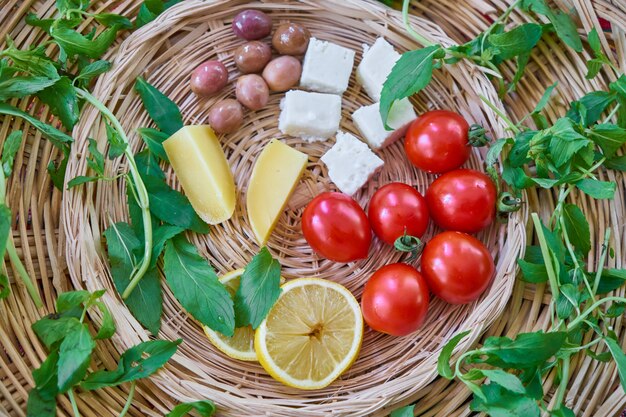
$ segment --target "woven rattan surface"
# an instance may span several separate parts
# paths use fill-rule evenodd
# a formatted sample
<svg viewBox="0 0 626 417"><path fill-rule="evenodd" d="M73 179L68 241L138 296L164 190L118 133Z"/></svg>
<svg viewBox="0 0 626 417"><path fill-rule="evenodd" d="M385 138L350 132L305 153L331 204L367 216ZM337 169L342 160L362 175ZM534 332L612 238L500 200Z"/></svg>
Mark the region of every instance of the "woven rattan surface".
<svg viewBox="0 0 626 417"><path fill-rule="evenodd" d="M528 211L548 212L554 202L551 193L527 195L528 205L506 227L495 227L483 236L498 258L498 276L489 293L475 305L455 309L436 303L431 307L431 317L439 317L414 340L393 339L367 333L360 359L343 379L322 392L307 394L286 389L268 378L259 366L232 362L210 347L196 324L182 313L170 294L166 299L162 337L184 337L185 343L166 371L149 381L140 383L130 415L163 415L177 401L207 397L216 400L226 415L293 415L297 413L305 415L387 415L389 408L418 400L417 415L467 416L469 394L461 385L434 379L434 353L446 337L464 327L487 330L487 335L507 335L548 327L546 288L515 283L508 272L527 239L524 222ZM30 274L38 278L47 307L37 312L23 288L13 284L11 297L0 303L0 414L21 416L32 380L30 370L42 361L46 352L32 332L29 325L52 310L56 293L75 288L112 288L105 263L99 255L100 231L109 223L103 212L115 220L125 217L123 183L104 184L62 194L52 186L44 168L58 156L50 144L33 132L20 150L7 195L17 219L12 235ZM185 87L189 69L207 53L226 60L235 43L223 26L245 2L186 3L135 34L119 49L112 50L109 57L117 66L99 81L94 93L114 109L128 130L146 123L146 117L129 89L135 76L141 73L176 100L190 123L203 119L212 102L197 102ZM403 50L417 46L402 31L399 16L377 4L357 1L262 2L278 19L302 20L318 36L356 48L382 34ZM505 100L507 112L515 119L530 111L547 86L558 80L561 84L547 111L553 119L564 112L564 105L591 88L605 88L612 76L606 73L592 82L585 80L583 59L547 38L533 58L518 92ZM488 17L507 7L508 1L415 1L412 14L425 17L414 22L423 33L444 43L464 41L489 25ZM431 106L455 108L474 121L486 123L499 135L502 126L494 115L479 108L477 93L487 94L497 101L492 87L477 70L461 66L441 73L416 105L421 109ZM339 280L358 293L362 284L358 277L395 255L380 246L373 246L371 260L347 269L313 259L300 237L290 237L290 230L297 222L297 215L286 217L269 249L283 258L287 279L310 271ZM618 384L615 367L580 358L573 363L574 375L566 402L581 416L616 416L623 407L626 399ZM276 109L280 96L274 95L267 110L247 116L244 130L226 139L225 145L239 185L243 186L260 145L241 139L251 136L268 138L276 133ZM573 200L583 208L593 226L592 238L598 248L606 227L613 227L616 266L623 266L624 177L606 174L620 185L614 202L597 202L575 194ZM242 265L253 251L245 225L233 222L230 228L216 228L209 239L194 240L220 272ZM611 22L613 34L602 38L604 47L615 46L617 62L625 67L626 4L620 3L577 1L575 5L586 31L597 25L599 16ZM53 13L54 2L6 1L0 5L0 37L10 33L18 46L27 45L43 38L40 32L24 25L22 18L29 10L45 17ZM112 290L105 300L114 312L119 336L99 346L96 357L105 366L111 366L118 352L148 336L126 312ZM123 406L128 386L78 395L82 416L115 416ZM325 146L305 148L312 156L309 172L290 208L296 214L310 195L330 186L317 159ZM88 108L73 134L77 141L68 171L75 174L84 172L85 138L90 134L101 139L99 118ZM422 190L432 178L408 169L405 163L390 163L378 179L383 182L391 178L409 181ZM344 98L344 116L367 101L353 83ZM130 16L136 13L139 1L103 2L98 5ZM0 139L24 123L4 118L0 130ZM45 118L45 110L24 99L16 104ZM387 160L398 161L401 147L395 146L386 151ZM72 415L68 401L62 399L58 415ZM356 196L364 204L375 184ZM108 164L107 170L124 169L124 161ZM345 116L343 129L355 130ZM471 163L478 167L481 158L477 153ZM544 386L550 390L553 374ZM140 145L136 137L131 139L135 148ZM619 318L614 325L618 329L623 325Z"/></svg>

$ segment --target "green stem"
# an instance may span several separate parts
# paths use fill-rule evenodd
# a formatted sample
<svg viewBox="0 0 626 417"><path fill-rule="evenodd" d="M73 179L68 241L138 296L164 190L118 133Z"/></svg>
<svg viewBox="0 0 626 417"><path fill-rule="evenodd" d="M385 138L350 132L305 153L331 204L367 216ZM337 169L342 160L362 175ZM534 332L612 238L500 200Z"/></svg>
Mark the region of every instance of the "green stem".
<svg viewBox="0 0 626 417"><path fill-rule="evenodd" d="M612 110L606 118L603 123L608 123L615 115L621 106L621 103L617 103L617 104Z"/></svg>
<svg viewBox="0 0 626 417"><path fill-rule="evenodd" d="M485 32L481 40L481 54L484 50L484 44L486 39L494 28L499 24L507 19L512 12L518 5L522 0L516 0L504 11L502 15L498 16L498 17Z"/></svg>
<svg viewBox="0 0 626 417"><path fill-rule="evenodd" d="M11 261L28 292L34 302L36 307L39 308L43 307L43 303L38 290L33 282L30 277L17 253L13 240L10 235L7 240L6 251Z"/></svg>
<svg viewBox="0 0 626 417"><path fill-rule="evenodd" d="M133 381L130 386L129 394L124 407L121 412L119 416L120 417L124 417L128 411L131 405L135 390L136 381Z"/></svg>
<svg viewBox="0 0 626 417"><path fill-rule="evenodd" d="M425 47L434 45L434 43L427 39L425 37L418 33L413 29L409 20L409 10L410 0L403 0L402 14L404 25L407 31L417 42L421 44Z"/></svg>
<svg viewBox="0 0 626 417"><path fill-rule="evenodd" d="M611 233L611 229L607 228L605 231L603 246L600 257L595 277L593 289L593 294L596 295L599 284L606 257L608 250L608 246Z"/></svg>
<svg viewBox="0 0 626 417"><path fill-rule="evenodd" d="M555 409L559 409L563 403L567 389L567 387L569 380L570 356L566 356L562 361L561 374L561 380L557 391L556 398L556 405Z"/></svg>
<svg viewBox="0 0 626 417"><path fill-rule="evenodd" d="M75 417L80 417L80 415L75 397L72 389L71 388L68 392L68 395L71 403L74 416Z"/></svg>
<svg viewBox="0 0 626 417"><path fill-rule="evenodd" d="M148 270L151 261L152 241L152 225L148 193L139 173L128 139L119 121L106 106L88 92L80 88L76 88L79 97L83 98L99 110L103 116L107 118L120 135L126 146L124 153L127 158L132 179L137 195L137 202L142 211L142 219L144 231L144 253L140 264L136 271L131 275L129 284L123 293L121 298L126 299L132 292Z"/></svg>
<svg viewBox="0 0 626 417"><path fill-rule="evenodd" d="M610 296L601 299L592 304L591 306L582 312L580 316L579 316L569 323L569 324L565 330L570 331L574 328L581 322L590 314L601 305L608 302L614 301L619 302L626 303L626 298L622 297L614 296Z"/></svg>
<svg viewBox="0 0 626 417"><path fill-rule="evenodd" d="M479 95L480 99L492 110L506 123L510 130L511 130L516 134L520 133L520 129L499 109L484 96L483 95Z"/></svg>
<svg viewBox="0 0 626 417"><path fill-rule="evenodd" d="M546 269L553 298L554 297L558 296L559 292L558 279L556 275L545 236L541 222L536 212L531 214L537 236L544 261L546 265Z"/></svg>

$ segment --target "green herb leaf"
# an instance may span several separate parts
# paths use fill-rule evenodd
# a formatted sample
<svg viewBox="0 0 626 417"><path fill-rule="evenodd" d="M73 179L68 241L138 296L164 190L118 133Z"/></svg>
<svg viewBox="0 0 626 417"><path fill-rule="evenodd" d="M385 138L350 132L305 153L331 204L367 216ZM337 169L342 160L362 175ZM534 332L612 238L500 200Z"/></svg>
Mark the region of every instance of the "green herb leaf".
<svg viewBox="0 0 626 417"><path fill-rule="evenodd" d="M112 315L110 311L102 301L97 301L92 304L99 309L102 315L102 322L98 331L95 337L97 339L106 339L110 338L115 334L116 328Z"/></svg>
<svg viewBox="0 0 626 417"><path fill-rule="evenodd" d="M602 68L604 64L602 60L595 58L587 61L586 64L587 69L587 73L585 77L587 79L591 79L595 78Z"/></svg>
<svg viewBox="0 0 626 417"><path fill-rule="evenodd" d="M553 90L557 87L558 83L559 82L555 82L554 84L548 87L537 104L534 110L533 109L533 113L538 113L542 111L548 103L551 97Z"/></svg>
<svg viewBox="0 0 626 417"><path fill-rule="evenodd" d="M607 158L611 158L615 155L617 150L621 148L624 143L626 143L626 129L624 129L612 124L599 124L592 127L589 131L589 137L600 147Z"/></svg>
<svg viewBox="0 0 626 417"><path fill-rule="evenodd" d="M13 67L17 70L22 71L37 76L42 76L51 79L59 80L59 75L54 62L47 57L43 48L32 49L28 50L20 50L16 48L12 41L9 39L7 40L9 47L3 51L4 56L10 58L13 63Z"/></svg>
<svg viewBox="0 0 626 417"><path fill-rule="evenodd" d="M136 27L141 27L157 18L161 12L178 3L183 0L171 0L163 3L161 0L144 0L144 3L140 7L137 18L135 22ZM162 3L162 7L158 6L157 3ZM157 12L150 11L152 10L157 10Z"/></svg>
<svg viewBox="0 0 626 417"><path fill-rule="evenodd" d="M489 146L489 149L485 158L485 165L488 167L495 165L505 145L513 145L514 140L510 138L502 138L499 139Z"/></svg>
<svg viewBox="0 0 626 417"><path fill-rule="evenodd" d="M471 332L471 330L467 330L454 336L454 337L449 340L443 348L438 358L437 370L439 375L447 379L454 379L454 373L450 366L450 360L455 347L456 347L461 340Z"/></svg>
<svg viewBox="0 0 626 417"><path fill-rule="evenodd" d="M582 42L575 23L569 15L559 11L559 12L547 16L553 25L556 32L560 39L564 40L564 43L577 52L582 52L583 49Z"/></svg>
<svg viewBox="0 0 626 417"><path fill-rule="evenodd" d="M225 287L220 283L214 271L205 259L199 255L195 246L187 241L184 235L179 235L168 241L165 248L164 263L164 270L167 281L174 295L184 308L195 318L203 324L208 326L212 329L230 337L234 334L235 320L233 306L233 301Z"/></svg>
<svg viewBox="0 0 626 417"><path fill-rule="evenodd" d="M569 239L582 256L586 256L589 252L591 248L590 231L590 226L585 216L579 207L573 204L565 204L563 208L563 218L565 226Z"/></svg>
<svg viewBox="0 0 626 417"><path fill-rule="evenodd" d="M70 332L63 340L59 349L58 374L58 388L60 393L64 393L83 379L86 373L95 344L85 324L81 324Z"/></svg>
<svg viewBox="0 0 626 417"><path fill-rule="evenodd" d="M164 161L169 162L167 155L163 147L162 143L170 137L170 136L165 133L155 129L147 128L140 128L136 130L146 144L149 150L155 155Z"/></svg>
<svg viewBox="0 0 626 417"><path fill-rule="evenodd" d="M605 294L613 291L623 286L626 281L626 269L602 269L601 276L597 291L598 294Z"/></svg>
<svg viewBox="0 0 626 417"><path fill-rule="evenodd" d="M57 79L51 79L46 77L36 76L20 76L16 77L12 77L4 80L0 80L0 101L5 101L11 98L21 98L38 92L46 88L51 86L57 82Z"/></svg>
<svg viewBox="0 0 626 417"><path fill-rule="evenodd" d="M185 229L181 227L165 224L157 227L153 229L153 247L151 259L151 267L155 267L160 256L163 250L164 246L167 241L183 232Z"/></svg>
<svg viewBox="0 0 626 417"><path fill-rule="evenodd" d="M571 120L565 117L559 119L550 130L552 134L552 138L550 141L549 147L552 158L556 166L560 167L571 161L572 157L579 151L590 143L590 141L575 130Z"/></svg>
<svg viewBox="0 0 626 417"><path fill-rule="evenodd" d="M427 86L432 77L433 65L434 59L443 58L442 54L445 53L443 49L440 45L434 45L422 49L406 52L398 59L383 86L381 94L380 107L380 114L386 129L391 129L387 124L389 112L394 102L410 96L420 91Z"/></svg>
<svg viewBox="0 0 626 417"><path fill-rule="evenodd" d="M81 383L80 387L88 391L106 387L110 387L148 377L160 369L173 356L182 340L179 339L175 341L154 340L141 343L129 349L121 355L117 369L112 371L101 370L88 375L86 379Z"/></svg>
<svg viewBox="0 0 626 417"><path fill-rule="evenodd" d="M84 290L80 290L76 291L70 291L62 293L57 297L56 306L57 312L62 313L71 310L75 308L80 307L90 299L91 295L90 291Z"/></svg>
<svg viewBox="0 0 626 417"><path fill-rule="evenodd" d="M69 78L64 76L59 79L55 84L39 92L36 96L51 109L49 110L60 119L66 129L71 130L78 121L79 106L75 88Z"/></svg>
<svg viewBox="0 0 626 417"><path fill-rule="evenodd" d="M486 412L488 415L500 417L540 417L540 409L537 403L534 399L522 394L514 393L504 388L496 383L492 382L481 387L484 398L475 396L470 405L471 411L479 411Z"/></svg>
<svg viewBox="0 0 626 417"><path fill-rule="evenodd" d="M23 136L23 133L20 129L19 131L15 131L10 134L5 141L3 146L1 159L4 176L8 178L11 174L13 170L13 166L15 157L21 145ZM0 257L5 252L0 251ZM0 231L0 240L3 235Z"/></svg>
<svg viewBox="0 0 626 417"><path fill-rule="evenodd" d="M413 417L414 413L415 405L409 405L395 410L391 412L390 417Z"/></svg>
<svg viewBox="0 0 626 417"><path fill-rule="evenodd" d="M26 24L33 26L38 27L45 31L45 32L49 33L52 25L55 21L55 19L41 19L37 17L35 13L28 13L24 19Z"/></svg>
<svg viewBox="0 0 626 417"><path fill-rule="evenodd" d="M142 78L138 76L135 86L135 91L137 91L148 113L160 130L169 135L171 135L183 127L182 116L178 107L175 103L157 89Z"/></svg>
<svg viewBox="0 0 626 417"><path fill-rule="evenodd" d="M548 277L546 268L545 264L537 264L529 262L523 259L518 259L517 262L519 266L522 273L522 279L527 282L534 283L543 283L548 281Z"/></svg>
<svg viewBox="0 0 626 417"><path fill-rule="evenodd" d="M105 26L110 27L116 26L122 29L131 29L133 26L131 21L127 18L123 16L117 14L107 13L101 13L93 16L96 21Z"/></svg>
<svg viewBox="0 0 626 417"><path fill-rule="evenodd" d="M37 388L33 388L29 393L27 404L27 417L57 417L56 396L45 393L44 390Z"/></svg>
<svg viewBox="0 0 626 417"><path fill-rule="evenodd" d="M234 298L234 307L237 328L250 324L255 330L265 318L273 305L281 294L280 283L280 264L271 255L265 246L259 252L246 267L241 277L239 286Z"/></svg>
<svg viewBox="0 0 626 417"><path fill-rule="evenodd" d="M72 57L77 55L84 56L94 59L99 59L106 51L115 40L119 28L115 26L106 29L96 37L94 39L90 39L73 30L66 27L53 27L51 31L51 35L68 56Z"/></svg>
<svg viewBox="0 0 626 417"><path fill-rule="evenodd" d="M75 331L81 325L79 321L76 317L60 317L56 318L52 317L45 317L32 324L32 328L37 336L48 349L50 349L57 343L65 338L69 334Z"/></svg>
<svg viewBox="0 0 626 417"><path fill-rule="evenodd" d="M626 155L622 155L614 158L608 159L605 161L604 166L609 169L618 170L623 172L626 171Z"/></svg>
<svg viewBox="0 0 626 417"><path fill-rule="evenodd" d="M499 369L487 369L479 371L492 382L497 384L509 391L520 394L525 394L526 391L522 383L518 377L512 374Z"/></svg>
<svg viewBox="0 0 626 417"><path fill-rule="evenodd" d="M107 139L109 146L108 155L109 159L113 159L120 156L124 154L127 144L122 138L118 131L111 126L107 121L105 124Z"/></svg>
<svg viewBox="0 0 626 417"><path fill-rule="evenodd" d="M54 186L58 189L62 191L64 186L64 182L66 169L69 158L69 146L65 145L61 149L63 153L63 158L57 165L53 160L48 164L47 169L48 174L51 179Z"/></svg>
<svg viewBox="0 0 626 417"><path fill-rule="evenodd" d="M206 400L202 400L200 401L190 402L176 405L165 417L181 417L186 415L192 411L196 411L201 417L210 417L215 413L216 409L215 405L212 401Z"/></svg>
<svg viewBox="0 0 626 417"><path fill-rule="evenodd" d="M502 59L510 59L516 56L527 53L538 43L542 35L542 28L540 24L528 23L516 27L510 31L498 34L492 34L488 36L489 43L495 47L497 51L497 55Z"/></svg>
<svg viewBox="0 0 626 417"><path fill-rule="evenodd" d="M626 356L617 341L616 341L611 338L605 337L604 340L616 363L619 376L622 387L626 392Z"/></svg>
<svg viewBox="0 0 626 417"><path fill-rule="evenodd" d="M86 183L99 181L98 180L102 177L96 176L78 176L68 181L67 187L68 191L70 189Z"/></svg>
<svg viewBox="0 0 626 417"><path fill-rule="evenodd" d="M553 417L576 417L573 411L564 405L562 405L557 409L555 409L550 411L550 415Z"/></svg>
<svg viewBox="0 0 626 417"><path fill-rule="evenodd" d="M591 197L597 199L613 199L615 194L616 186L614 182L603 181L592 179L586 178L576 182L576 187Z"/></svg>
<svg viewBox="0 0 626 417"><path fill-rule="evenodd" d="M80 80L85 82L85 84L90 83L91 79L97 76L109 71L112 65L111 62L104 60L99 60L89 64L82 69L75 79L75 80Z"/></svg>
<svg viewBox="0 0 626 417"><path fill-rule="evenodd" d="M36 128L43 134L50 139L53 144L62 149L66 143L70 143L74 140L69 136L53 127L41 121L35 117L13 106L4 103L0 103L0 114L3 114L11 116L20 117L26 120Z"/></svg>
<svg viewBox="0 0 626 417"><path fill-rule="evenodd" d="M594 124L598 121L609 105L613 103L616 99L615 94L603 91L597 91L585 95L578 100L570 104L571 108L567 112L566 117L570 118L576 123L584 123L584 126L590 126Z"/></svg>
<svg viewBox="0 0 626 417"><path fill-rule="evenodd" d="M533 333L522 333L518 335L515 340L505 337L490 337L486 339L483 347L480 351L488 355L487 363L503 368L507 367L519 369L527 368L540 365L554 355L560 348L565 341L567 334L563 332L551 332L547 333L539 332Z"/></svg>
<svg viewBox="0 0 626 417"><path fill-rule="evenodd" d="M10 295L10 285L8 277L4 274L0 274L0 300L5 299Z"/></svg>

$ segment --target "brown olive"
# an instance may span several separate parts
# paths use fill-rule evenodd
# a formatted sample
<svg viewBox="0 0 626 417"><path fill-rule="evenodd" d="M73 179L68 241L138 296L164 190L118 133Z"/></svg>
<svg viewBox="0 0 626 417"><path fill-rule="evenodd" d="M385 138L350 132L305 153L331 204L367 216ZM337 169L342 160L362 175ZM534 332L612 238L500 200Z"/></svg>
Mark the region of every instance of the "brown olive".
<svg viewBox="0 0 626 417"><path fill-rule="evenodd" d="M253 40L260 39L267 36L271 33L272 24L271 19L268 15L258 10L249 9L241 12L234 17L232 24L232 28L236 36L248 40Z"/></svg>
<svg viewBox="0 0 626 417"><path fill-rule="evenodd" d="M280 54L287 55L301 55L305 53L307 49L310 37L309 31L301 25L290 22L280 24L273 34L272 41L272 45Z"/></svg>
<svg viewBox="0 0 626 417"><path fill-rule="evenodd" d="M270 60L272 55L270 46L268 44L258 41L253 41L244 44L237 48L234 53L234 61L238 69L243 73L260 73Z"/></svg>
<svg viewBox="0 0 626 417"><path fill-rule="evenodd" d="M198 66L192 73L190 82L191 90L196 94L200 96L209 96L218 92L225 87L228 81L228 72L224 64L216 60L209 60Z"/></svg>
<svg viewBox="0 0 626 417"><path fill-rule="evenodd" d="M238 78L236 85L236 97L239 102L246 107L252 110L258 110L264 107L267 103L269 99L269 90L267 84L261 76L254 74L247 74L249 75L244 75Z"/></svg>
<svg viewBox="0 0 626 417"><path fill-rule="evenodd" d="M285 55L276 58L269 62L263 71L262 76L272 91L285 91L297 85L300 78L302 67L300 61L294 57Z"/></svg>
<svg viewBox="0 0 626 417"><path fill-rule="evenodd" d="M244 115L242 106L237 100L231 99L226 99L219 102L212 107L209 113L209 123L215 132L220 133L231 133L237 130L242 124Z"/></svg>

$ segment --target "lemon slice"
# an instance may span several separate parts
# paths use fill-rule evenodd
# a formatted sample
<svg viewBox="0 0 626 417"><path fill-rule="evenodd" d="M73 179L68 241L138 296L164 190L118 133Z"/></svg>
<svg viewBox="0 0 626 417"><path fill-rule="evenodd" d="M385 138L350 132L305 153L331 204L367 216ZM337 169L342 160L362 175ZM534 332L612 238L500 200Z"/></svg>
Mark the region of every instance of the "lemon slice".
<svg viewBox="0 0 626 417"><path fill-rule="evenodd" d="M357 357L360 349L363 333L363 321L359 304L349 290L337 283L317 278L303 278L290 281L282 286L283 292L265 319L258 328L255 335L255 348L259 362L272 377L289 386L307 390L318 389L326 387L350 367Z"/></svg>
<svg viewBox="0 0 626 417"><path fill-rule="evenodd" d="M257 361L257 356L254 347L254 331L251 326L236 328L233 337L228 337L205 326L204 330L210 342L221 351L230 357L245 361ZM220 277L220 282L224 285L233 298L240 283L240 278L245 269L237 269L226 274Z"/></svg>

